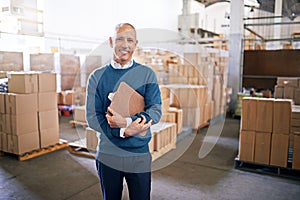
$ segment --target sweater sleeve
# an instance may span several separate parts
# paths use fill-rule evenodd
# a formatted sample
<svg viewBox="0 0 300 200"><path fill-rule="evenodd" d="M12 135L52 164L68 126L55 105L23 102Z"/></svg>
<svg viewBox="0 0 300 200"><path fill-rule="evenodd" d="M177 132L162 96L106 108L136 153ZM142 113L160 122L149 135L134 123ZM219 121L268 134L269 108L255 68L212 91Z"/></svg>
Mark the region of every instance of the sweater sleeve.
<svg viewBox="0 0 300 200"><path fill-rule="evenodd" d="M162 102L161 101L161 96L159 87L155 73L151 70L150 76L149 77L145 86L145 92L144 96L145 106L145 111L139 113L134 116L131 117L133 121L136 119L141 117L142 115L146 117L146 121L149 122L152 118L152 124L155 124L159 122L162 114L161 107Z"/></svg>
<svg viewBox="0 0 300 200"><path fill-rule="evenodd" d="M100 79L102 74L99 72L97 73L92 73L89 78L88 81L87 87L86 106L86 117L88 125L91 128L98 132L104 133L109 137L113 136L118 137L120 137L120 128L110 128L110 127L105 116L107 111L106 108L104 99L106 98L103 93L99 92L98 84L98 80Z"/></svg>

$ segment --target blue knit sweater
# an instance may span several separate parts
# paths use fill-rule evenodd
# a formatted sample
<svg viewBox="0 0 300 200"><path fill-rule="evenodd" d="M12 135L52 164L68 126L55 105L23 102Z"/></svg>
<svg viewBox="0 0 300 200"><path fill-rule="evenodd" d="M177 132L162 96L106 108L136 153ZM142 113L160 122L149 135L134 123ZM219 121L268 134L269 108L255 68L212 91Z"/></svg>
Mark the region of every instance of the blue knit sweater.
<svg viewBox="0 0 300 200"><path fill-rule="evenodd" d="M141 114L145 116L148 122L152 118L152 124L158 123L161 117L161 98L156 76L152 69L143 65L133 62L133 64L130 68L122 69L115 69L109 64L101 68L95 70L89 77L87 87L86 112L86 117L89 127L95 130L99 133L99 137L100 141L98 145L97 157L100 152L108 154L126 156L130 156L149 153L148 144L151 138L150 128L144 137L138 134L134 136L124 138L120 137L120 128L110 128L110 127L105 116L107 111L107 109L111 102L108 98L109 93L116 91L120 83L124 81L144 97L145 105L145 111L130 117L133 121L138 118Z"/></svg>

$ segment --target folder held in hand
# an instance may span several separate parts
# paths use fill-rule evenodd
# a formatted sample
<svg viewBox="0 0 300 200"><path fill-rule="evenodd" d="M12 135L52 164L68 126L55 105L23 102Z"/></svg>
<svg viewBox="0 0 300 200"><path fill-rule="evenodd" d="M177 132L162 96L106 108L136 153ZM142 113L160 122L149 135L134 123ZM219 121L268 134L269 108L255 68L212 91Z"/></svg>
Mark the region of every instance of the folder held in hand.
<svg viewBox="0 0 300 200"><path fill-rule="evenodd" d="M113 110L121 115L121 116L126 117L134 116L136 114L144 111L145 106L144 97L137 92L126 83L125 82L121 82L119 86L112 99L110 106Z"/></svg>

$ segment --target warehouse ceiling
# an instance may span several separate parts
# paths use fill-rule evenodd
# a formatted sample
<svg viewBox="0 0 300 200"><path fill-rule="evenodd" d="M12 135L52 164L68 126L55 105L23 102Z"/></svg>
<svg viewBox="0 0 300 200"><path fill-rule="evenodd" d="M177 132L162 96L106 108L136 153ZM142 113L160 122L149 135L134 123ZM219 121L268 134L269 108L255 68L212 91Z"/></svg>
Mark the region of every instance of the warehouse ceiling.
<svg viewBox="0 0 300 200"><path fill-rule="evenodd" d="M295 17L296 16L300 16L300 0L282 0L282 10L283 16L289 17L289 18L293 20ZM258 9L274 13L275 1L276 0L256 0L260 5ZM209 6L215 3L222 2L230 2L230 0L195 0L197 1L205 5L205 6ZM246 3L245 6L248 6Z"/></svg>

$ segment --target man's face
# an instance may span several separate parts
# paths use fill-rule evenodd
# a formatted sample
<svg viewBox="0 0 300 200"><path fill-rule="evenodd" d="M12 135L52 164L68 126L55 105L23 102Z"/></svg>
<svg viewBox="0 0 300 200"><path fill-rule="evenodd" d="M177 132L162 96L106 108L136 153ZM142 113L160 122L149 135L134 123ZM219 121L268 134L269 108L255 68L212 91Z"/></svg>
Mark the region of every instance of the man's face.
<svg viewBox="0 0 300 200"><path fill-rule="evenodd" d="M135 31L129 26L125 25L121 27L117 31L115 39L111 38L110 39L110 44L111 46L114 50L114 60L115 60L122 65L127 63L128 62L132 59L132 56L136 47L137 43Z"/></svg>

